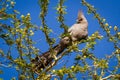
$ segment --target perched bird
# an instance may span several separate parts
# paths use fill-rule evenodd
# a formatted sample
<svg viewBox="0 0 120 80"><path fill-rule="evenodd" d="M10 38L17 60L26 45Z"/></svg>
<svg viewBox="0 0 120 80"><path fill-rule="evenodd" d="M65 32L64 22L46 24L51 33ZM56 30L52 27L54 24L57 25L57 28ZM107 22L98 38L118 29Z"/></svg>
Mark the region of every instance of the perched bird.
<svg viewBox="0 0 120 80"><path fill-rule="evenodd" d="M78 41L82 39L86 39L88 35L88 24L87 20L84 15L82 11L79 11L78 14L77 22L73 25L71 25L73 26L69 28L68 31L71 37L72 41Z"/></svg>
<svg viewBox="0 0 120 80"><path fill-rule="evenodd" d="M51 63L54 59L53 55L52 54L54 51L55 55L55 56L59 56L70 44L71 46L71 42L74 41L78 41L82 39L86 39L88 35L87 26L88 28L88 23L83 13L81 12L83 11L79 11L78 14L77 22L71 27L68 29L68 31L70 35L70 37L67 37L67 36L61 39L59 43L55 46L52 48L52 52L51 49L46 52L45 52L41 55L38 56L31 61L31 62L35 64L33 68L33 71L35 71L39 72L40 69L43 69L47 66L51 64Z"/></svg>
<svg viewBox="0 0 120 80"><path fill-rule="evenodd" d="M37 71L41 69L42 68L43 69L51 63L54 59L52 55L52 52L55 52L53 53L57 56L65 50L70 43L71 42L69 38L70 37L64 37L66 38L62 38L59 43L59 44L53 47L52 50L54 51L51 51L50 50L46 52L45 52L41 55L40 55L30 61L33 63L34 63L33 71Z"/></svg>

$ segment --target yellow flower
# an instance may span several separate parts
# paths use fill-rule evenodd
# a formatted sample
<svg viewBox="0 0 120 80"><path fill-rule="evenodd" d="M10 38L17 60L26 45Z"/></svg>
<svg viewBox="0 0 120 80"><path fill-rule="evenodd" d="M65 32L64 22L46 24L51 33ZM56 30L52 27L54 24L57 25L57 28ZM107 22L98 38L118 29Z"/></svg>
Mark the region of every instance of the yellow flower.
<svg viewBox="0 0 120 80"><path fill-rule="evenodd" d="M75 66L71 66L72 70L74 67Z"/></svg>
<svg viewBox="0 0 120 80"><path fill-rule="evenodd" d="M105 23L106 28L108 26L110 25L107 23Z"/></svg>
<svg viewBox="0 0 120 80"><path fill-rule="evenodd" d="M31 36L35 34L33 33L31 33Z"/></svg>
<svg viewBox="0 0 120 80"><path fill-rule="evenodd" d="M92 34L92 36L95 36L95 34Z"/></svg>
<svg viewBox="0 0 120 80"><path fill-rule="evenodd" d="M105 19L101 20L104 22L107 20Z"/></svg>
<svg viewBox="0 0 120 80"><path fill-rule="evenodd" d="M94 62L94 65L97 65L97 62Z"/></svg>
<svg viewBox="0 0 120 80"><path fill-rule="evenodd" d="M19 29L16 29L16 32L19 32Z"/></svg>
<svg viewBox="0 0 120 80"><path fill-rule="evenodd" d="M117 49L116 52L116 54L120 54L120 49Z"/></svg>
<svg viewBox="0 0 120 80"><path fill-rule="evenodd" d="M34 33L31 29L30 31L30 34L31 36L35 34Z"/></svg>
<svg viewBox="0 0 120 80"><path fill-rule="evenodd" d="M119 35L120 35L120 32L116 33Z"/></svg>
<svg viewBox="0 0 120 80"><path fill-rule="evenodd" d="M62 73L62 70L59 70L60 73Z"/></svg>
<svg viewBox="0 0 120 80"><path fill-rule="evenodd" d="M86 58L86 55L84 55L83 58Z"/></svg>
<svg viewBox="0 0 120 80"><path fill-rule="evenodd" d="M11 2L10 4L13 5L16 3L12 1Z"/></svg>
<svg viewBox="0 0 120 80"><path fill-rule="evenodd" d="M23 33L22 38L25 38L27 36L24 34Z"/></svg>
<svg viewBox="0 0 120 80"><path fill-rule="evenodd" d="M55 71L56 70L52 70L53 74Z"/></svg>
<svg viewBox="0 0 120 80"><path fill-rule="evenodd" d="M117 26L114 26L114 30L117 31L118 30Z"/></svg>
<svg viewBox="0 0 120 80"><path fill-rule="evenodd" d="M20 30L21 34L23 31L22 27Z"/></svg>
<svg viewBox="0 0 120 80"><path fill-rule="evenodd" d="M109 28L112 28L112 26L109 26Z"/></svg>
<svg viewBox="0 0 120 80"><path fill-rule="evenodd" d="M20 39L16 39L16 43L19 43L20 41Z"/></svg>
<svg viewBox="0 0 120 80"><path fill-rule="evenodd" d="M21 15L21 18L24 18L24 15Z"/></svg>
<svg viewBox="0 0 120 80"><path fill-rule="evenodd" d="M26 14L29 16L30 16L30 13Z"/></svg>

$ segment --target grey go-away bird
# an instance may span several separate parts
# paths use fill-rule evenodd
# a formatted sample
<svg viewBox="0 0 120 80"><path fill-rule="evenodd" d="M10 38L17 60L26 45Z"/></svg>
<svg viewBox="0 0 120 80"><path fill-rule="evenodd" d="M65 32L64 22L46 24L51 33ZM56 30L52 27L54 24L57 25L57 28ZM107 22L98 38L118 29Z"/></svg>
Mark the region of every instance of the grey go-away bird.
<svg viewBox="0 0 120 80"><path fill-rule="evenodd" d="M73 26L68 29L68 31L70 35L70 37L65 37L60 40L59 44L58 44L52 48L52 52L51 50L47 50L49 51L43 53L42 55L36 56L36 58L34 58L31 62L35 64L35 66L33 68L34 71L38 71L42 68L43 69L47 66L51 64L51 63L54 59L52 55L53 51L57 57L58 56L69 46L70 46L72 41L78 41L82 39L86 39L88 35L88 30L87 32L88 24L87 20L82 12L83 11L79 11L78 13L77 24L76 22Z"/></svg>
<svg viewBox="0 0 120 80"><path fill-rule="evenodd" d="M82 11L79 11L78 13L77 24L76 22L73 26L72 24L72 27L69 28L68 31L71 37L72 41L78 41L82 39L86 39L88 35L88 22L84 15Z"/></svg>

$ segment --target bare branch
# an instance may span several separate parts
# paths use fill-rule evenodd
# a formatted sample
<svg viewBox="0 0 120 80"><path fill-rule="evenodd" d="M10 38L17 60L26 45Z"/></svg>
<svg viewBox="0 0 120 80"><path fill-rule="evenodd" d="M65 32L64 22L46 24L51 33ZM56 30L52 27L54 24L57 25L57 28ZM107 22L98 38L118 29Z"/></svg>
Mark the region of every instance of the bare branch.
<svg viewBox="0 0 120 80"><path fill-rule="evenodd" d="M1 64L0 62L0 66L8 68L9 68L11 67L4 64Z"/></svg>
<svg viewBox="0 0 120 80"><path fill-rule="evenodd" d="M101 79L101 80L105 80L115 77L115 75L110 75L106 77Z"/></svg>

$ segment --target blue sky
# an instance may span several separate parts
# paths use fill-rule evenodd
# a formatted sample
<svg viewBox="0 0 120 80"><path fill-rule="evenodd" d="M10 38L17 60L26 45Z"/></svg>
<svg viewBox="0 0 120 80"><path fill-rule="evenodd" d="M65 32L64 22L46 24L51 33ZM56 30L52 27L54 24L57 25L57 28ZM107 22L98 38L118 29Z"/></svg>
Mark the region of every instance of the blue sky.
<svg viewBox="0 0 120 80"><path fill-rule="evenodd" d="M87 12L87 8L80 3L80 0L66 0L65 4L64 5L68 8L66 9L67 13L65 16L65 24L69 26L69 27L73 25L75 22L77 18L77 14L79 9L83 9L82 10L85 15L87 19L89 24L88 28L89 36L93 33L98 30L104 37L104 33L103 31L100 27L97 20L93 18L93 16L92 14L88 15ZM119 22L120 20L120 7L119 5L120 1L118 0L87 0L90 4L94 5L94 6L97 10L97 12L102 16L100 17L104 17L111 26L120 26ZM31 14L32 23L37 25L40 26L41 24L39 16L40 10L37 0L16 0L15 10L16 8L21 14L26 15L29 13ZM51 33L51 36L58 39L56 45L59 41L59 40L58 36L64 31L59 28L59 23L58 23L56 18L57 16L55 8L57 4L58 0L50 0L49 8L48 10L48 14L46 18L47 22L47 24L52 30L53 28L53 33ZM106 38L101 41L97 41L98 44L95 47L95 52L94 50L95 55L101 58L105 56L105 54L109 54L114 51L114 49L113 44L109 43ZM38 40L38 43L36 44L36 48L37 47L43 52L47 51L49 47L45 40L44 34L40 31L38 33L37 31L33 37L33 38L37 43ZM5 80L9 80L11 77L12 76L16 75L15 70L11 69L4 68L5 72L2 76L1 74L0 77L4 78ZM67 56L63 58L62 58L61 62L64 59L69 60L67 59L71 59L71 63L76 54L74 53L70 55L72 56ZM56 70L58 68L60 68L59 64L56 68L55 66ZM69 62L68 65L71 65ZM4 47L2 46L0 46L0 47ZM8 77L5 77L6 76Z"/></svg>

